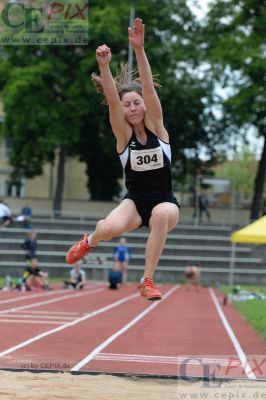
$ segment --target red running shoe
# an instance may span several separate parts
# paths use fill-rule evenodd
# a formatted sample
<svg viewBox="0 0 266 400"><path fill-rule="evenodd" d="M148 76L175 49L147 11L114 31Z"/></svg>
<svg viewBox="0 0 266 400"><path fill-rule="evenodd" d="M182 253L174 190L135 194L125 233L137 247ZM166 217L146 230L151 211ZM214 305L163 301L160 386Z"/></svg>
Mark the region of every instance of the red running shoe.
<svg viewBox="0 0 266 400"><path fill-rule="evenodd" d="M154 284L152 279L148 278L145 278L143 282L140 284L139 289L141 296L145 297L148 300L152 301L157 300L161 300L162 296L162 295Z"/></svg>
<svg viewBox="0 0 266 400"><path fill-rule="evenodd" d="M73 264L75 263L88 254L93 249L88 243L88 234L85 234L81 239L81 240L73 245L69 250L66 255L66 262L69 264Z"/></svg>

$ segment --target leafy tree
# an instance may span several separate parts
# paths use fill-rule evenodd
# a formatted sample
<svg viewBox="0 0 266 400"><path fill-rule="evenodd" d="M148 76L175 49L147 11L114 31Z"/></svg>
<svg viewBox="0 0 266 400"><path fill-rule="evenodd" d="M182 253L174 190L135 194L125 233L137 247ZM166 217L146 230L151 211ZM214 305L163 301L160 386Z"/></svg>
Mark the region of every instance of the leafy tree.
<svg viewBox="0 0 266 400"><path fill-rule="evenodd" d="M121 61L126 62L128 45L127 32L129 21L129 2L118 2L114 0L92 0L90 4L89 25L89 45L77 47L69 46L19 46L5 49L0 69L5 71L5 79L0 72L0 85L4 86L3 93L6 117L5 122L5 133L11 135L12 147L10 158L16 176L31 177L41 173L45 162L53 160L56 154L60 154L57 189L53 209L60 209L63 187L64 159L68 156L78 155L87 164L88 184L92 199L111 199L119 193L118 179L121 178L121 168L115 148L115 141L109 124L107 107L102 106L90 80L90 74L98 69L95 58L95 48L104 42L110 45L113 54L111 67L115 75ZM217 151L223 139L221 124L211 110L213 86L211 78L198 72L201 60L201 53L198 43L198 35L200 27L188 8L185 0L153 0L136 2L136 15L141 16L146 23L146 47L153 73L158 75L162 86L159 91L164 111L166 127L169 131L173 150L173 163L176 181L183 182L187 173L194 174L202 165L199 156L203 146L208 154L210 165L217 157Z"/></svg>
<svg viewBox="0 0 266 400"><path fill-rule="evenodd" d="M215 176L219 178L223 178L234 179L235 184L235 188L238 192L243 193L246 199L251 198L254 188L254 181L256 174L257 165L258 163L256 159L254 151L251 150L249 146L243 142L240 149L233 152L232 159L224 161L221 165L216 166L215 171Z"/></svg>
<svg viewBox="0 0 266 400"><path fill-rule="evenodd" d="M211 63L217 80L221 86L231 88L227 93L227 99L223 100L224 112L224 128L232 135L233 133L245 135L250 125L254 127L258 135L264 139L264 144L256 176L250 218L254 220L260 216L265 181L266 165L266 121L265 117L266 111L265 100L266 96L266 61L265 44L266 2L259 0L219 0L211 5L205 30L205 49Z"/></svg>
<svg viewBox="0 0 266 400"><path fill-rule="evenodd" d="M114 169L114 155L110 156L110 147L114 148L114 144L107 137L106 133L107 122L103 112L99 111L99 116L95 113L96 97L89 77L95 66L95 46L82 47L62 46L14 46L4 49L0 66L1 75L0 84L3 89L2 93L5 106L5 115L4 132L11 140L10 163L14 166L13 174L16 178L23 177L32 177L42 173L42 169L45 162L53 162L55 155L59 153L58 174L54 204L54 210L60 210L64 183L64 162L66 157L78 154L82 160L87 162L90 177L89 182L92 198L105 199L110 199L118 192L117 173ZM122 37L119 18L121 7L114 8L115 1L106 6L97 2L98 12L103 8L109 23L104 26L95 9L96 26L95 33L99 39L101 31L108 35L114 36L118 46ZM109 156L108 168L104 168L105 162L99 163L103 156ZM86 142L88 137L92 139L87 147L82 146ZM84 156L85 152L90 155L88 159Z"/></svg>
<svg viewBox="0 0 266 400"><path fill-rule="evenodd" d="M78 85L79 80L77 74L79 70L80 58L76 48L70 47L66 49L49 47L38 48L25 47L7 49L8 62L2 64L2 68L10 68L6 80L2 94L4 102L5 113L4 132L11 140L10 162L13 167L13 174L17 179L24 176L30 178L42 173L42 169L45 162L53 160L56 154L59 154L58 173L58 178L54 200L54 209L60 211L64 180L64 161L66 156L75 154L75 147L80 137L80 120L84 114L83 102Z"/></svg>

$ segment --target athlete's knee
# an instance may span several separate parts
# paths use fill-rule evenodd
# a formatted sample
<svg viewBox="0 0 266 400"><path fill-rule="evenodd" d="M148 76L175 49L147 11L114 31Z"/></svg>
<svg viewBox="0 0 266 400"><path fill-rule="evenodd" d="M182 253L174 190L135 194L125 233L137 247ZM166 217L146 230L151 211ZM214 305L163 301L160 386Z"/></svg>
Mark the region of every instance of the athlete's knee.
<svg viewBox="0 0 266 400"><path fill-rule="evenodd" d="M96 229L96 230L99 234L102 240L108 240L112 239L111 228L111 224L107 221L105 219L101 219L101 220L97 222Z"/></svg>
<svg viewBox="0 0 266 400"><path fill-rule="evenodd" d="M112 224L108 221L105 219L101 219L103 220L98 221L96 227L96 231L98 231L100 236L102 240L107 240L105 241L111 240L114 236L114 229L113 224Z"/></svg>
<svg viewBox="0 0 266 400"><path fill-rule="evenodd" d="M159 228L166 227L168 226L168 222L169 216L167 210L161 209L157 209L152 212L151 222L153 226L154 227L158 226Z"/></svg>

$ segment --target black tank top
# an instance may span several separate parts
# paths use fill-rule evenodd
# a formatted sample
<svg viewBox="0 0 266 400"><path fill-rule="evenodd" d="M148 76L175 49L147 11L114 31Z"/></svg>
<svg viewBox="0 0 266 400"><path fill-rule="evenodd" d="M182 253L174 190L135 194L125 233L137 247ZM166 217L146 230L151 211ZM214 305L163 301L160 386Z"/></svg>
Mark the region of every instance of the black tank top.
<svg viewBox="0 0 266 400"><path fill-rule="evenodd" d="M137 139L134 131L125 150L119 154L120 158L125 174L125 185L130 194L140 199L155 200L167 194L172 193L171 164L171 151L170 144L163 141L145 127L145 129L147 136L147 141L145 145L141 144Z"/></svg>

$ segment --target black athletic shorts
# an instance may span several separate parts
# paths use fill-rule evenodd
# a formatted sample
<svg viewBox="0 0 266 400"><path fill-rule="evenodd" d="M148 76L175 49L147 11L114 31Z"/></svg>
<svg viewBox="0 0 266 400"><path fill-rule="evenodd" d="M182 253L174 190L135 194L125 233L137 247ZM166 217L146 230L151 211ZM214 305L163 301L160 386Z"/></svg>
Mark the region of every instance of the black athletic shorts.
<svg viewBox="0 0 266 400"><path fill-rule="evenodd" d="M142 220L142 224L139 226L145 226L149 227L149 222L153 208L157 205L164 202L167 202L175 204L180 209L180 205L177 200L173 194L174 193L168 193L164 195L160 196L155 200L145 199L141 199L132 194L128 192L124 197L123 200L126 199L131 199L135 204L137 211L140 216Z"/></svg>
<svg viewBox="0 0 266 400"><path fill-rule="evenodd" d="M41 276L41 274L42 270L37 267L33 268L31 267L29 267L25 270L30 274L28 275Z"/></svg>

